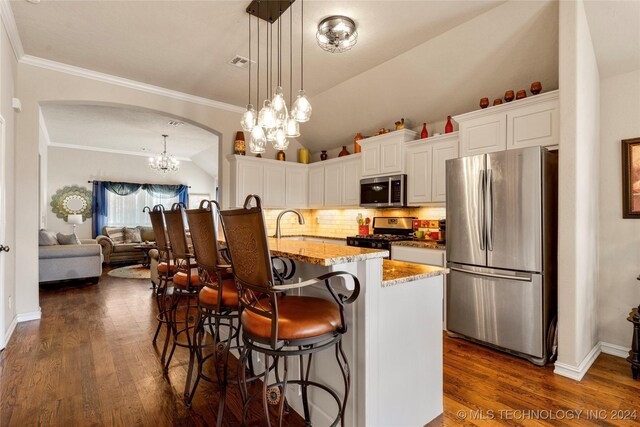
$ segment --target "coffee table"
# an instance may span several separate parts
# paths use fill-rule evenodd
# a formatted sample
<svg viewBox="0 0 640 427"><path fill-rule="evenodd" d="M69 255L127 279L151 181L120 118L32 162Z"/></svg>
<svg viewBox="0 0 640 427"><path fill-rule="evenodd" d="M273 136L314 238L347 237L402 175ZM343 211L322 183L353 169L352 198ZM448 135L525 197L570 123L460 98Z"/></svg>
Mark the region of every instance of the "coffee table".
<svg viewBox="0 0 640 427"><path fill-rule="evenodd" d="M143 251L144 258L141 264L145 267L149 268L150 266L150 259L149 254L150 250L155 249L158 247L154 244L142 244L140 245L134 246L135 249L138 249Z"/></svg>

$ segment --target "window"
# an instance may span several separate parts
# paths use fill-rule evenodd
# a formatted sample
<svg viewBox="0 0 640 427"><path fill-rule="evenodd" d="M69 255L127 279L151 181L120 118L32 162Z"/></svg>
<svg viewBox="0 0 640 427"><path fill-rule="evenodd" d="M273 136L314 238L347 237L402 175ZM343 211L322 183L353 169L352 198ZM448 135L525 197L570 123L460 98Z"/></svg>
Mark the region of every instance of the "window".
<svg viewBox="0 0 640 427"><path fill-rule="evenodd" d="M158 204L163 204L166 209L170 209L173 203L179 202L178 196L170 197L163 197L153 196L146 191L141 190L126 196L117 195L107 190L107 224L110 226L133 226L144 225L151 226L150 218L147 212L143 212L143 208L146 206L152 207Z"/></svg>

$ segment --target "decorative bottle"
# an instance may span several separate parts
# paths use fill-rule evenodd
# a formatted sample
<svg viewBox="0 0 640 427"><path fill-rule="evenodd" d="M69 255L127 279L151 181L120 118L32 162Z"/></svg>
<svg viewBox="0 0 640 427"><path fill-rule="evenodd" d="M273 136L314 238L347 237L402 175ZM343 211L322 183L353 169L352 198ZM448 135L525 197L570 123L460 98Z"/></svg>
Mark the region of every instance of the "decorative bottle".
<svg viewBox="0 0 640 427"><path fill-rule="evenodd" d="M280 161L284 161L286 160L286 156L284 151L283 150L279 150L277 153L276 159Z"/></svg>
<svg viewBox="0 0 640 427"><path fill-rule="evenodd" d="M328 156L327 152L326 150L322 150L320 155L321 161L327 160Z"/></svg>
<svg viewBox="0 0 640 427"><path fill-rule="evenodd" d="M451 117L450 114L447 118L447 122L445 126L445 134L448 133L452 133L453 131L453 126L451 121Z"/></svg>
<svg viewBox="0 0 640 427"><path fill-rule="evenodd" d="M361 133L359 132L358 132L354 139L354 153L360 153L361 151L361 147L359 143L358 143L363 137Z"/></svg>
<svg viewBox="0 0 640 427"><path fill-rule="evenodd" d="M423 123L423 127L421 133L421 138L423 139L428 137L427 124L425 123Z"/></svg>
<svg viewBox="0 0 640 427"><path fill-rule="evenodd" d="M339 157L341 157L349 155L351 153L347 150L346 146L342 146L342 149L340 153L339 152Z"/></svg>

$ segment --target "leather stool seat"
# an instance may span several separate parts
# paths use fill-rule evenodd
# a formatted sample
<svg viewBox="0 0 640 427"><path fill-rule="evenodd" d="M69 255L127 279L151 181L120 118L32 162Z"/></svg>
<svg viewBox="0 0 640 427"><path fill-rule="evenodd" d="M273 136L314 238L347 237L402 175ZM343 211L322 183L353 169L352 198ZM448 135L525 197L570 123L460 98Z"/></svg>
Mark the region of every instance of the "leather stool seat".
<svg viewBox="0 0 640 427"><path fill-rule="evenodd" d="M298 296L278 296L278 340L284 340L301 339L315 337L335 331L341 327L340 311L335 303L321 298ZM266 339L271 338L271 319L246 309L241 314L242 325L245 332L249 335ZM268 300L264 299L264 307L268 306Z"/></svg>
<svg viewBox="0 0 640 427"><path fill-rule="evenodd" d="M165 262L160 262L157 267L157 271L160 273L166 274L167 272L168 269L170 273L174 273L175 271L175 265L172 263L171 263L168 268L168 264Z"/></svg>
<svg viewBox="0 0 640 427"><path fill-rule="evenodd" d="M188 275L186 272L180 272L176 273L173 277L173 282L174 286L185 288L189 286L193 287L200 286L199 276L197 270L191 270ZM189 277L190 275L190 283L189 281Z"/></svg>
<svg viewBox="0 0 640 427"><path fill-rule="evenodd" d="M234 279L223 279L222 290L222 306L225 307L237 308L239 303L237 286ZM201 305L212 307L216 306L218 299L218 290L205 286L199 291L199 300Z"/></svg>

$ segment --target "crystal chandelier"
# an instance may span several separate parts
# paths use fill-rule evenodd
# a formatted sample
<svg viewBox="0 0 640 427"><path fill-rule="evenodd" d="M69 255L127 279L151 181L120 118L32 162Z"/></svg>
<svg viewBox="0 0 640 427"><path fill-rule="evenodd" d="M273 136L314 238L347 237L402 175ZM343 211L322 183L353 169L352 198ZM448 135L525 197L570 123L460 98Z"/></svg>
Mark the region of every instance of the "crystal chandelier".
<svg viewBox="0 0 640 427"><path fill-rule="evenodd" d="M290 0L283 10L280 1L280 10L274 11L267 0L254 0L247 9L249 17L249 102L241 120L242 129L250 133L249 148L252 153L265 153L266 142L270 142L275 150L287 150L290 138L300 137L299 123L308 122L313 110L304 92L303 24L304 10L303 0L300 1L301 9L300 76L301 88L296 99L292 104L293 82L293 45L292 30L293 26L292 7L294 0ZM251 19L252 15L265 20L268 24L266 34L266 56L267 60L266 73L267 98L262 103L262 108L257 112L251 103L251 50L252 42ZM289 8L289 63L290 67L289 82L289 111L282 86L282 25L280 19L287 7ZM260 60L261 56L260 47L260 19L257 19L257 43L258 49L256 79L256 105L259 106L260 90ZM277 86L272 93L273 69L273 24L277 19ZM266 5L261 9L261 2Z"/></svg>
<svg viewBox="0 0 640 427"><path fill-rule="evenodd" d="M179 170L179 166L180 162L171 154L167 153L166 146L166 139L169 135L162 135L164 139L164 149L162 153L154 157L149 157L149 166L151 169L161 173L177 172Z"/></svg>

